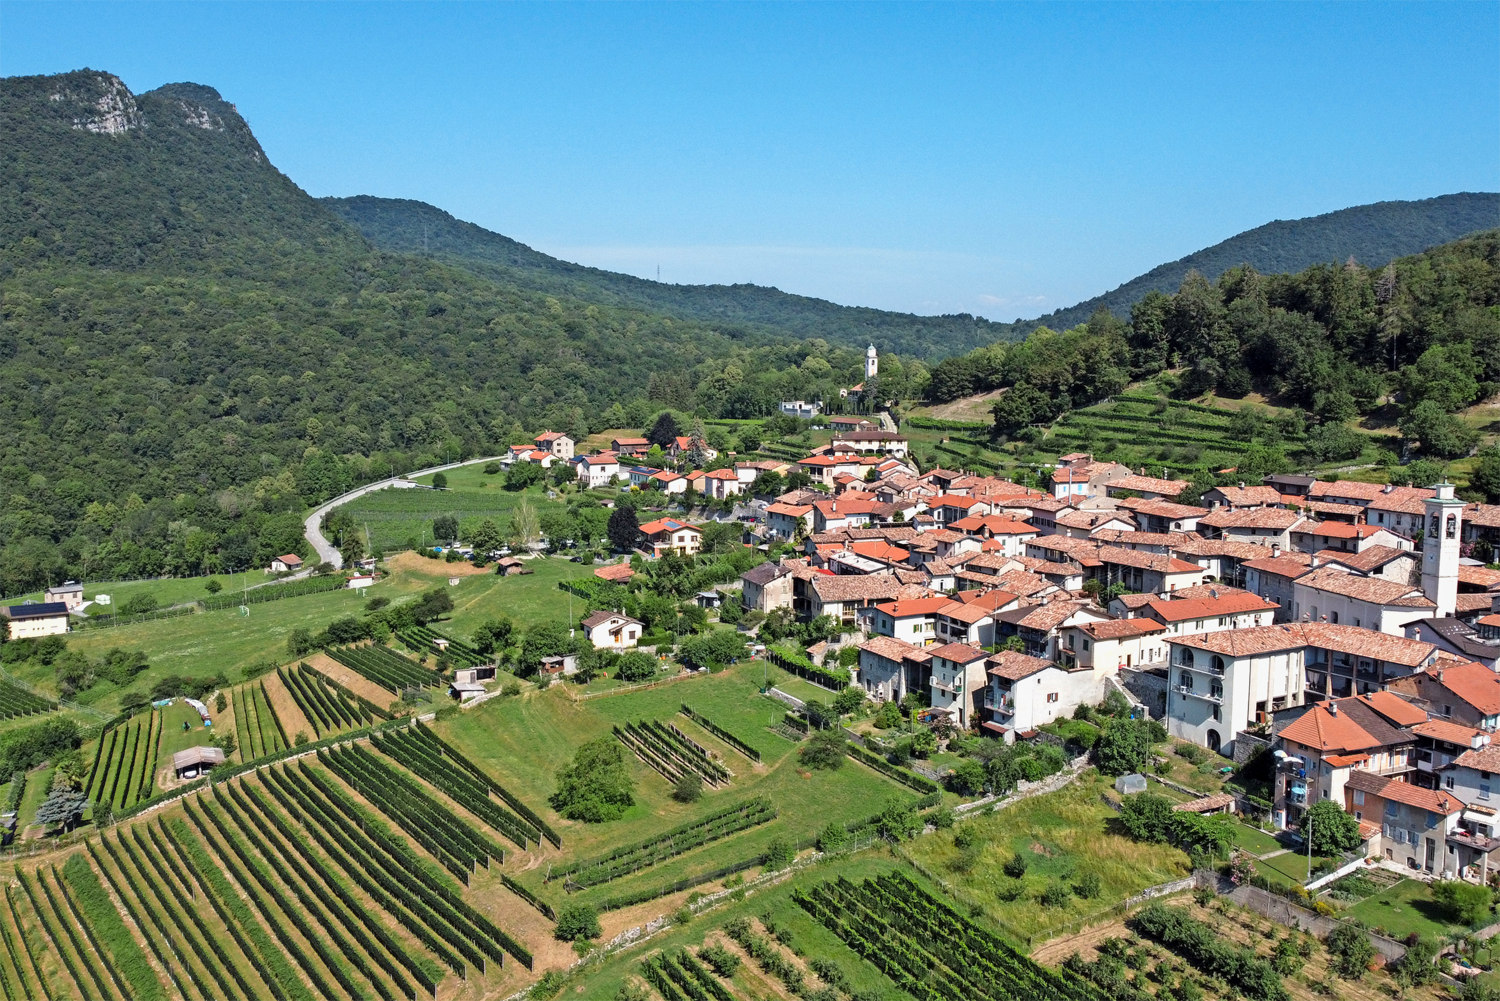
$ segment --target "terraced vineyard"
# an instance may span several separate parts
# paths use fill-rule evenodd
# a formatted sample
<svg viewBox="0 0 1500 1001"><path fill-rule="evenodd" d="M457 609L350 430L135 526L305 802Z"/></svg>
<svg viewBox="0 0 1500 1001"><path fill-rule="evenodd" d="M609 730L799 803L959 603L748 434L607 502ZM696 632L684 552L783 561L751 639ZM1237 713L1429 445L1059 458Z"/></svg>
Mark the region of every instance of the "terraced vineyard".
<svg viewBox="0 0 1500 1001"><path fill-rule="evenodd" d="M477 864L488 868L491 859L503 864L505 852L426 793L418 783L390 767L360 746L353 744L319 752L319 757L335 774L372 803L466 885Z"/></svg>
<svg viewBox="0 0 1500 1001"><path fill-rule="evenodd" d="M524 850L529 842L539 846L542 839L541 831L536 824L513 813L489 799L490 782L462 768L455 768L443 758L441 746L428 734L409 729L401 729L371 738L372 745L409 770L445 793L456 802Z"/></svg>
<svg viewBox="0 0 1500 1001"><path fill-rule="evenodd" d="M303 665L284 669L278 667L277 674L289 694L320 739L347 731L366 727L385 716L368 702L350 694L321 675Z"/></svg>
<svg viewBox="0 0 1500 1001"><path fill-rule="evenodd" d="M163 714L157 709L147 714L138 715L102 734L96 752L96 756L85 789L91 803L109 803L115 811L127 809L152 795L158 762Z"/></svg>
<svg viewBox="0 0 1500 1001"><path fill-rule="evenodd" d="M775 819L778 813L767 799L757 798L721 810L682 826L637 843L620 847L605 855L581 860L552 869L547 880L565 879L569 891L600 885L644 869L717 840Z"/></svg>
<svg viewBox="0 0 1500 1001"><path fill-rule="evenodd" d="M493 657L482 654L471 646L437 632L426 626L416 626L398 631L397 636L406 647L414 652L441 656L444 652L436 641L443 640L447 643L446 655L450 661L461 667L472 667L493 662Z"/></svg>
<svg viewBox="0 0 1500 1001"><path fill-rule="evenodd" d="M1049 999L1053 1001L1104 1001L1105 996L1094 985L1066 969L1056 971L1043 967L964 917L897 870L858 885L841 878L814 886L810 892L794 891L793 897L809 914L919 1001L1009 1001L1016 998Z"/></svg>
<svg viewBox="0 0 1500 1001"><path fill-rule="evenodd" d="M57 708L57 702L36 694L9 682L0 682L0 720L50 711Z"/></svg>
<svg viewBox="0 0 1500 1001"><path fill-rule="evenodd" d="M236 686L230 693L236 727L236 734L241 762L247 762L285 749L289 744L284 728L271 707L264 690L264 682Z"/></svg>
<svg viewBox="0 0 1500 1001"><path fill-rule="evenodd" d="M614 735L647 765L674 782L689 773L697 773L705 783L716 788L729 783L732 774L722 764L710 757L709 752L672 724L655 721L642 721L613 727Z"/></svg>
<svg viewBox="0 0 1500 1001"><path fill-rule="evenodd" d="M405 687L427 687L438 683L438 675L381 645L338 647L326 651L335 660L376 684L397 694Z"/></svg>

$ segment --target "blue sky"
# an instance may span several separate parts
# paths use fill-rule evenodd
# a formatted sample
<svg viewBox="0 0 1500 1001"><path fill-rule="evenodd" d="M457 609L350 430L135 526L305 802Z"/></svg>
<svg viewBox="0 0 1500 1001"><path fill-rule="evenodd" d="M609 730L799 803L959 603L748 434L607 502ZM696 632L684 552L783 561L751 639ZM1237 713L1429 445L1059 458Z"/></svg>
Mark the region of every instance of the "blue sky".
<svg viewBox="0 0 1500 1001"><path fill-rule="evenodd" d="M999 319L1034 316L1105 291L1159 264L1275 218L1294 218L1373 201L1500 188L1500 4L729 4L39 4L0 2L0 75L51 73L87 66L118 73L135 92L186 79L214 86L246 116L275 164L313 195L370 194L421 199L561 257L674 282L755 282L846 303L922 312L973 312Z"/></svg>

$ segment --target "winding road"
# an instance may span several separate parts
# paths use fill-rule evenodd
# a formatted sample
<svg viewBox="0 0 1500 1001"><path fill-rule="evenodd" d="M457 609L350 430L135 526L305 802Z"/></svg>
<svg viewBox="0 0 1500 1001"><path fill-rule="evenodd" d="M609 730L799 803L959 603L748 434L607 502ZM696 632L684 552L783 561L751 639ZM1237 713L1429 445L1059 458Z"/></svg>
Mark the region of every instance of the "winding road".
<svg viewBox="0 0 1500 1001"><path fill-rule="evenodd" d="M313 566L294 576L310 574L316 566L326 562L341 568L343 559L340 553L321 533L321 522L327 513L335 508L373 491L394 487L399 482L408 482L419 476L445 471L473 464L499 460L502 456L487 456L418 470L402 476L389 478L359 487L338 496L320 506L308 515L304 524L304 535L315 552L317 559Z"/></svg>

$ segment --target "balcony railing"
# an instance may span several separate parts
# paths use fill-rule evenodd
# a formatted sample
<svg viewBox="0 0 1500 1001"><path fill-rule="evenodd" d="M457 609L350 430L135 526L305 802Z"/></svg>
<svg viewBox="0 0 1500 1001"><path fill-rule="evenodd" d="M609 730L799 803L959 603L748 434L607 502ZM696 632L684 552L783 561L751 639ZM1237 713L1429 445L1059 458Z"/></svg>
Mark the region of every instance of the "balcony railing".
<svg viewBox="0 0 1500 1001"><path fill-rule="evenodd" d="M1218 704L1223 702L1222 690L1216 692L1212 690L1199 690L1183 685L1179 685L1174 688L1179 695L1198 698Z"/></svg>

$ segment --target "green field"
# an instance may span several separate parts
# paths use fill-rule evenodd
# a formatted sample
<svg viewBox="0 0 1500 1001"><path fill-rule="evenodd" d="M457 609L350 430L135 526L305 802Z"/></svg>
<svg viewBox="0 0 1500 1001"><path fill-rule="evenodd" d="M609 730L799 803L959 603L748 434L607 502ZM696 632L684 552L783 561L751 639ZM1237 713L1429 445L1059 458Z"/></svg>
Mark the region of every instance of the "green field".
<svg viewBox="0 0 1500 1001"><path fill-rule="evenodd" d="M265 696L264 679L234 687L230 694L235 725L239 761L245 762L279 751L288 745L274 711Z"/></svg>
<svg viewBox="0 0 1500 1001"><path fill-rule="evenodd" d="M537 486L516 493L502 488L503 475L485 476L482 464L448 471L449 487L443 491L392 488L369 493L341 507L361 529L368 529L371 544L376 549L406 548L414 540L418 546L434 545L432 520L440 514L452 514L459 519L461 531L469 529L485 518L493 518L503 533L515 508L524 500L529 501L540 513L549 508L563 508L562 501L548 501L545 487ZM430 475L418 481L431 482Z"/></svg>
<svg viewBox="0 0 1500 1001"><path fill-rule="evenodd" d="M1464 932L1468 929L1450 922L1443 908L1433 899L1430 886L1418 880L1404 879L1394 885L1361 901L1343 913L1358 919L1373 929L1380 929L1390 937L1401 939L1413 933L1440 939L1451 934Z"/></svg>
<svg viewBox="0 0 1500 1001"><path fill-rule="evenodd" d="M979 909L1021 943L1036 942L1147 887L1179 878L1188 872L1188 857L1177 848L1137 842L1114 830L1114 813L1100 798L1113 787L1111 781L1091 770L1059 792L1033 798L960 824L978 835L979 848L969 859L953 842L953 832L940 832L916 840L909 849L912 857L931 871L963 888L960 898L965 906ZM1087 900L1072 895L1063 906L1045 907L1036 898L1053 881L1072 886L1087 871L1099 875L1102 887L1099 897ZM1002 868L1017 854L1029 863L1019 885ZM1010 901L1002 899L1002 891L1021 893Z"/></svg>
<svg viewBox="0 0 1500 1001"><path fill-rule="evenodd" d="M1298 884L1302 884L1308 881L1310 871L1328 860L1314 855L1310 866L1307 855L1295 850L1257 861L1256 865L1264 874L1274 879L1278 873Z"/></svg>
<svg viewBox="0 0 1500 1001"><path fill-rule="evenodd" d="M1233 844L1238 847L1254 854L1259 855L1279 849L1281 845L1272 835L1241 823L1235 826Z"/></svg>

